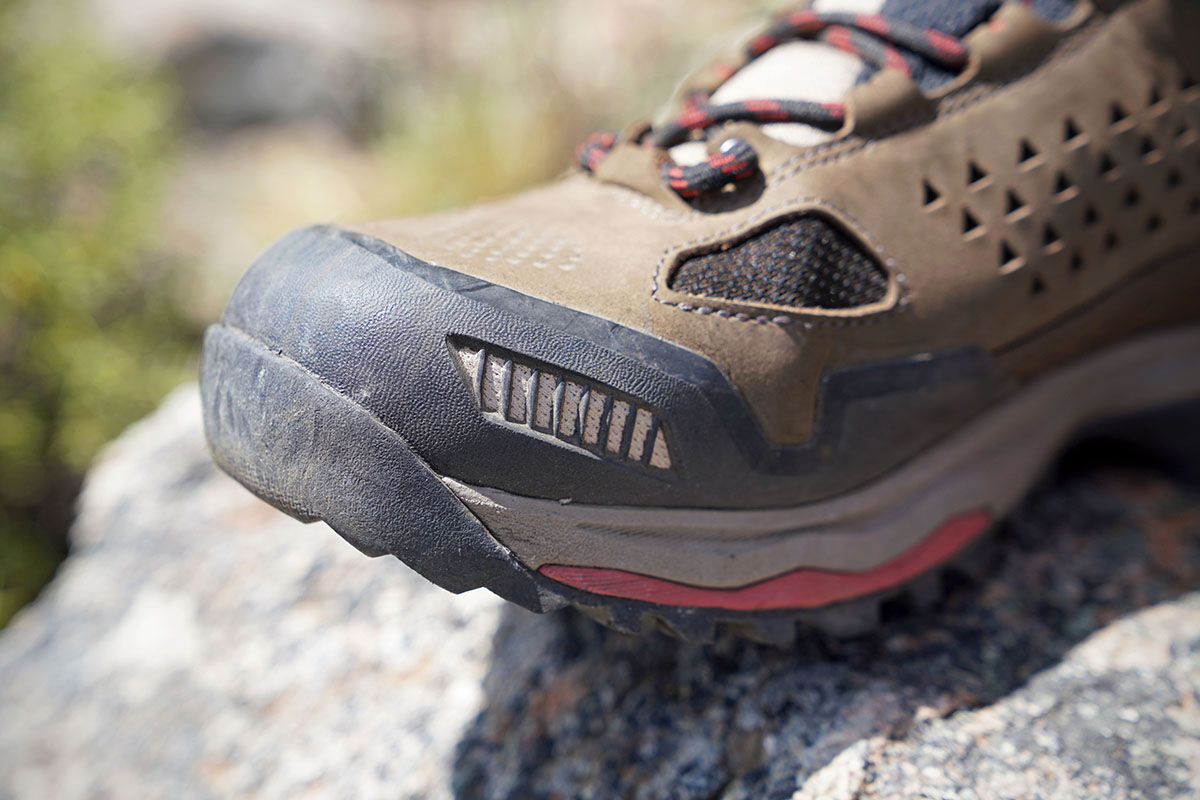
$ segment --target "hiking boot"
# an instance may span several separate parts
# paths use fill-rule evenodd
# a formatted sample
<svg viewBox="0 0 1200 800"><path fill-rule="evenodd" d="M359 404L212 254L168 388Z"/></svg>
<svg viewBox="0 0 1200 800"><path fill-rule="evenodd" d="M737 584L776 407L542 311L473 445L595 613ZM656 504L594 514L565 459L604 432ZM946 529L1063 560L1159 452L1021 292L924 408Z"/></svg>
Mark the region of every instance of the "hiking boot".
<svg viewBox="0 0 1200 800"><path fill-rule="evenodd" d="M203 391L207 434L218 464L260 496L302 520L323 520L368 555L392 554L454 593L481 586L536 612L574 605L623 631L655 627L706 640L720 623L769 640L787 640L797 618L846 634L873 623L880 601L906 593L927 598L936 569L969 551L1022 497L1063 446L1097 424L1200 398L1200 4L1193 1L820 0L788 13L682 87L673 119L588 138L570 175L520 196L452 213L290 234L247 273L203 348Z"/></svg>

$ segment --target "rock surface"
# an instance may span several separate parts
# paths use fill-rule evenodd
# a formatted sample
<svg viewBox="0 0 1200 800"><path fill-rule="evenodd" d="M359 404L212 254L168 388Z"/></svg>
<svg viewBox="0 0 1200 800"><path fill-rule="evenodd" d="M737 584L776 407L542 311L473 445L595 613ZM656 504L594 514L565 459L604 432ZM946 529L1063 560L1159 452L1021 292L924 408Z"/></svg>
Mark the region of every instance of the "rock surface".
<svg viewBox="0 0 1200 800"><path fill-rule="evenodd" d="M302 526L260 503L215 469L204 452L195 389L185 388L111 447L91 474L74 531L75 551L50 589L0 635L0 798L141 797L435 797L822 798L1200 798L1200 594L1200 492L1143 468L1076 465L1042 487L998 537L999 547L979 580L951 580L947 597L933 612L917 616L898 607L877 635L841 642L808 635L787 651L727 638L707 647L622 636L569 612L538 618L480 592L451 597L391 560L367 560L321 525Z"/></svg>

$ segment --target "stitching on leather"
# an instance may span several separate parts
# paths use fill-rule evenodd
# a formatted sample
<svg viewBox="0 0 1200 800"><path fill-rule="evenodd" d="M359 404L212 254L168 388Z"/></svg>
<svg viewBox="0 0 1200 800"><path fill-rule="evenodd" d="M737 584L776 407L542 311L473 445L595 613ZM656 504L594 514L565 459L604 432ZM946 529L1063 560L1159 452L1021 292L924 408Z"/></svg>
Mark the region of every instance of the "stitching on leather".
<svg viewBox="0 0 1200 800"><path fill-rule="evenodd" d="M906 276L882 247L851 215L829 202L815 197L803 197L786 200L763 210L728 229L669 248L657 262L652 278L652 296L656 302L687 312L692 312L739 322L752 322L786 327L798 322L806 329L860 327L877 323L908 308L909 300ZM765 220L787 209L801 210L800 206L824 209L850 222L855 236L864 239L879 257L898 285L899 295L892 307L863 317L815 317L799 311L793 314L781 313L752 315L745 312L734 312L729 309L665 299L659 296L660 280L665 265L681 253L708 244L737 236L753 228Z"/></svg>

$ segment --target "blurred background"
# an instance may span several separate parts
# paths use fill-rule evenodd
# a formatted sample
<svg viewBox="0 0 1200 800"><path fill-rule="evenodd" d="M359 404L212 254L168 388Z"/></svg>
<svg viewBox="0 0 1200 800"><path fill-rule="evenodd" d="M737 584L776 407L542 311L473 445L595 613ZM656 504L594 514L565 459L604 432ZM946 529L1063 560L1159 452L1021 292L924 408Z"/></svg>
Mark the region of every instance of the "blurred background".
<svg viewBox="0 0 1200 800"><path fill-rule="evenodd" d="M103 444L149 410L175 385L193 379L199 338L254 255L291 228L315 222L390 216L442 208L508 193L564 170L576 141L594 128L617 127L656 110L688 68L699 66L730 30L755 21L780 2L698 0L430 0L0 0L0 627L47 582L68 549L67 532L85 469Z"/></svg>

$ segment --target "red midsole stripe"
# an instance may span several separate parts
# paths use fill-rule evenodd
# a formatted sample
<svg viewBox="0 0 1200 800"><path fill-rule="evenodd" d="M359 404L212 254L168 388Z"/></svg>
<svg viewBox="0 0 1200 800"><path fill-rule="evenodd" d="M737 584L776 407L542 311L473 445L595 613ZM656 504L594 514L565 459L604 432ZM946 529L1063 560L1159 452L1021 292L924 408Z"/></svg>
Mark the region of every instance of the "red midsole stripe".
<svg viewBox="0 0 1200 800"><path fill-rule="evenodd" d="M838 572L803 568L750 585L728 589L699 587L617 569L555 565L544 565L538 570L544 575L573 587L594 593L666 605L717 608L733 610L757 610L818 607L883 590L902 584L955 555L984 533L992 523L991 513L981 510L952 518L913 548L875 568L860 572Z"/></svg>

